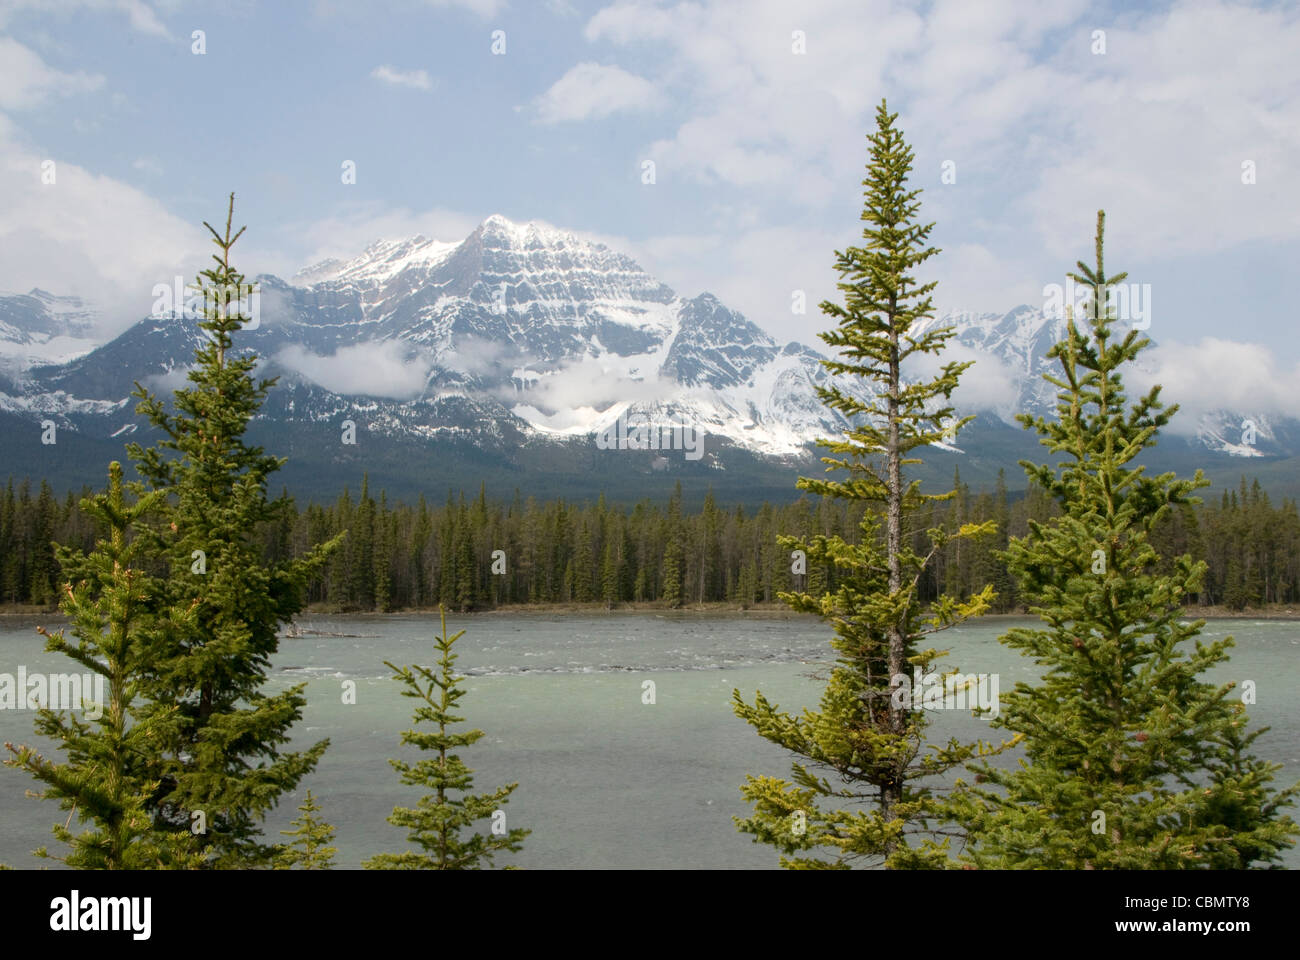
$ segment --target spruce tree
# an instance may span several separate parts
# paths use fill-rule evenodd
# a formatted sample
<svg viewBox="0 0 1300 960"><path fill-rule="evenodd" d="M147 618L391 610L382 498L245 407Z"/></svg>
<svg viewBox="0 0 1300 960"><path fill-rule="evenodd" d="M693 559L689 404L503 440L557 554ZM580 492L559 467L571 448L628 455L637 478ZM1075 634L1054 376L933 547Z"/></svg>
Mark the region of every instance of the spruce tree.
<svg viewBox="0 0 1300 960"><path fill-rule="evenodd" d="M436 671L419 665L399 667L385 661L403 687L400 695L420 701L413 714L414 723L435 725L437 732L414 729L403 731L400 742L435 754L412 763L393 758L389 761L405 784L433 789L413 808L396 806L387 822L409 830L408 840L421 850L380 854L362 863L366 869L478 869L491 865L495 855L503 851L518 852L530 830L506 827L503 807L519 784L513 782L489 794L472 795L473 772L453 750L473 745L485 734L478 729L452 733L449 728L465 720L454 712L465 692L452 669L457 658L452 648L465 631L447 637L445 613L440 607L441 635L434 643L439 655ZM487 833L465 833L480 820L490 820Z"/></svg>
<svg viewBox="0 0 1300 960"><path fill-rule="evenodd" d="M615 539L615 531L610 531L603 552L601 580L601 597L605 604L606 609L612 609L621 599L619 541Z"/></svg>
<svg viewBox="0 0 1300 960"><path fill-rule="evenodd" d="M680 559L681 551L680 541L672 535L666 547L663 563L663 582L661 598L670 608L676 609L683 606L683 579Z"/></svg>
<svg viewBox="0 0 1300 960"><path fill-rule="evenodd" d="M335 829L317 816L322 808L315 802L312 792L308 789L303 803L299 806L300 816L292 821L293 830L281 831L282 835L294 838L290 843L280 844L273 859L273 869L331 869L337 848L328 845L334 840Z"/></svg>
<svg viewBox="0 0 1300 960"><path fill-rule="evenodd" d="M36 716L36 733L53 741L68 759L65 763L51 762L31 748L4 744L11 754L4 764L24 770L45 785L41 797L59 800L61 808L69 811L67 822L53 825L54 837L71 849L60 857L41 847L36 856L59 860L76 869L139 869L195 866L201 858L177 835L156 831L146 807L159 784L159 764L154 742L162 717L142 718L138 696L151 636L186 625L161 600L160 584L140 566L143 541L134 535L142 520L159 507L162 492L150 493L129 504L124 494L121 464L110 463L108 492L82 501L82 509L101 524L105 534L88 554L61 546L57 557L64 581L61 606L75 641L62 630L52 633L40 628L48 651L64 654L102 681L104 700L92 705L89 701L96 689L81 689L83 720L72 710L42 708ZM87 828L76 833L69 827L74 816Z"/></svg>
<svg viewBox="0 0 1300 960"><path fill-rule="evenodd" d="M130 443L128 451L148 489L165 492L167 498L152 540L168 575L163 587L170 604L190 612L184 627L156 637L148 652L149 673L140 690L152 703L145 715L156 725L166 763L161 788L149 806L158 824L211 849L210 865L223 868L265 865L275 848L262 843L260 819L315 766L328 742L323 740L301 752L281 751L304 707L303 684L272 696L262 692L271 658L278 649L278 629L304 607L307 585L339 540L314 548L301 558L271 565L262 558L258 532L276 521L288 502L267 500L267 478L285 462L246 442L246 432L275 380L253 380L257 356L246 350L236 352L233 341L247 320L245 278L230 263L230 251L244 229L232 234L233 193L223 234L205 223L219 252L197 281L204 297L203 335L185 388L176 390L171 405L137 385L138 408L161 436L152 448Z"/></svg>
<svg viewBox="0 0 1300 960"><path fill-rule="evenodd" d="M839 325L820 337L842 357L822 362L833 375L858 378L873 387L869 397L835 383L818 389L823 404L847 418L846 437L822 443L839 456L822 458L828 469L845 471L844 481L800 477L798 487L813 494L866 505L857 545L839 536L779 537L785 556L803 550L809 571L823 564L835 570L834 588L822 593L783 591L779 598L797 611L817 614L834 628L837 659L817 710L790 715L758 693L752 706L734 691L734 711L765 738L794 753L793 782L767 776L749 776L742 791L754 814L738 823L739 829L782 851L781 865L794 868L848 867L855 863L915 867L942 860L942 854L908 842L909 834L929 835L935 826L926 822L933 787L924 782L993 747L980 743L926 744L927 717L907 697L915 669L927 676L942 653L922 646L924 636L985 612L993 597L991 586L964 600L942 595L927 609L918 598L918 582L935 556L950 541L990 533L990 524L924 531L929 548L923 555L911 549L911 525L919 508L954 494L921 494L919 481L907 479L904 468L919 461L910 452L954 435L970 418L956 421L949 399L968 363L947 363L933 379L906 383L900 369L909 356L941 352L953 329L921 330L916 326L931 313L933 283L918 284L910 272L939 251L925 244L933 225L918 224L919 190L906 188L914 156L882 101L870 143L864 207L864 245L836 253L844 305L824 301L820 308Z"/></svg>
<svg viewBox="0 0 1300 960"><path fill-rule="evenodd" d="M34 506L33 552L30 573L30 595L32 603L44 607L51 607L57 594L55 582L58 568L54 545L55 518L56 504L48 481L42 480L39 495Z"/></svg>
<svg viewBox="0 0 1300 960"><path fill-rule="evenodd" d="M1083 325L1069 314L1066 337L1048 353L1061 366L1046 378L1059 389L1055 419L1021 414L1020 420L1056 458L1054 465L1022 463L1032 484L1057 501L1062 515L1045 522L1030 519L1028 536L1011 540L1005 557L1025 599L1044 626L1012 629L1001 640L1044 668L1041 682L1020 682L1002 700L996 724L1023 738L1027 761L1009 771L978 763L978 776L990 786L970 786L953 797L956 815L969 829L972 843L962 859L976 867L1118 869L1234 868L1275 861L1298 831L1282 811L1298 788L1276 791L1268 785L1279 766L1254 759L1245 751L1262 730L1247 735L1245 708L1230 697L1235 682L1216 684L1203 679L1205 671L1226 660L1232 638L1205 643L1198 639L1205 620L1186 621L1182 606L1200 587L1206 564L1179 555L1165 573L1150 542L1153 527L1207 483L1199 470L1190 481L1168 473L1152 476L1136 461L1178 409L1159 401L1159 385L1129 405L1121 373L1150 342L1135 330L1116 333L1112 288L1127 276L1105 274L1103 255L1104 213L1098 212L1094 264L1069 275L1089 292Z"/></svg>

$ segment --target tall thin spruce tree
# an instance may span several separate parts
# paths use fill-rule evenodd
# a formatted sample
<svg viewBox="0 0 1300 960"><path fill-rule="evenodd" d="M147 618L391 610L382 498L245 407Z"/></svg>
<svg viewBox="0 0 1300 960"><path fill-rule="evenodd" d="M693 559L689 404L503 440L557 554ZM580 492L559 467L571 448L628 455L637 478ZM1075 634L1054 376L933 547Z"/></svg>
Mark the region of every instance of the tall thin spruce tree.
<svg viewBox="0 0 1300 960"><path fill-rule="evenodd" d="M162 437L152 448L130 443L127 450L148 489L166 492L167 500L151 539L169 575L163 586L171 603L192 613L185 628L160 635L148 651L149 674L140 688L152 703L145 715L156 725L165 762L161 786L149 805L157 823L211 849L209 865L221 869L269 864L276 845L262 843L261 818L315 766L329 741L321 741L301 752L282 752L305 704L302 684L275 695L263 694L270 658L278 648L278 629L304 607L306 586L340 538L314 548L302 557L268 564L261 549L260 531L278 522L288 501L267 499L268 477L285 462L246 442L246 432L275 380L253 380L257 356L234 348L234 337L249 319L250 287L230 263L230 251L244 229L232 234L233 193L223 233L205 223L219 252L197 281L204 301L203 337L185 388L175 391L172 407L137 384L138 409Z"/></svg>
<svg viewBox="0 0 1300 960"><path fill-rule="evenodd" d="M434 643L438 652L437 671L419 665L400 667L385 661L403 687L400 695L420 701L413 714L415 724L435 724L436 732L413 729L402 732L401 742L435 754L412 763L397 759L389 759L404 784L432 788L433 792L422 797L415 808L396 806L387 821L410 831L407 839L421 850L380 854L362 863L365 869L479 869L491 865L495 855L503 851L518 852L530 830L506 827L503 807L519 784L513 782L489 794L472 795L473 772L453 750L473 745L485 734L478 729L452 733L449 728L465 719L454 712L464 693L453 670L457 656L451 647L466 631L447 637L445 611L440 607L441 635ZM466 833L480 820L490 820L487 833Z"/></svg>
<svg viewBox="0 0 1300 960"><path fill-rule="evenodd" d="M953 794L954 816L968 828L972 842L961 858L968 865L997 868L1118 869L1239 868L1276 861L1298 831L1283 811L1298 788L1277 791L1268 786L1280 764L1266 764L1245 752L1263 730L1247 733L1245 708L1231 696L1235 682L1211 683L1202 675L1227 658L1231 637L1209 643L1197 639L1205 620L1186 621L1182 607L1200 588L1207 565L1182 554L1165 574L1151 540L1153 529L1174 509L1199 500L1191 493L1207 484L1199 469L1192 480L1150 475L1136 461L1178 409L1159 401L1159 385L1129 405L1121 373L1150 342L1134 329L1118 336L1111 289L1128 275L1106 276L1103 257L1104 213L1098 212L1094 264L1069 275L1090 293L1082 326L1069 314L1066 337L1049 352L1061 368L1047 379L1059 389L1055 419L1021 414L1020 420L1059 461L1053 466L1021 462L1031 482L1058 502L1062 516L1044 523L1030 519L1028 536L1010 541L1005 557L1024 597L1044 627L1010 629L1001 641L1035 660L1044 671L1040 683L1019 682L1002 700L996 724L1024 738L1027 762L1009 770L974 764L986 786L970 786Z"/></svg>
<svg viewBox="0 0 1300 960"><path fill-rule="evenodd" d="M80 508L99 523L105 533L88 555L62 546L57 555L64 582L61 604L75 641L62 630L52 634L41 627L48 651L65 654L102 683L104 700L90 704L96 689L80 689L85 720L77 718L76 709L42 709L36 714L36 733L53 741L68 759L63 763L51 762L31 748L5 744L11 755L4 764L24 770L45 785L41 797L57 800L68 813L67 822L53 825L55 838L70 848L62 857L40 847L36 856L59 860L76 869L139 869L192 867L202 857L177 835L156 831L146 806L158 786L157 751L152 747L161 715L142 720L138 695L151 635L184 625L184 617L160 601L159 583L139 566L143 541L133 535L143 519L158 508L162 492L148 494L129 504L124 494L121 464L110 463L108 492L82 500ZM74 817L86 828L75 832L70 828Z"/></svg>
<svg viewBox="0 0 1300 960"><path fill-rule="evenodd" d="M916 223L920 190L906 188L914 156L882 100L870 146L863 213L865 245L836 253L844 305L824 301L821 307L839 326L819 336L842 356L823 363L831 373L872 384L871 396L834 384L818 389L823 403L849 421L846 438L823 442L838 456L822 458L830 470L845 471L844 481L801 477L798 488L821 496L867 503L857 545L839 536L779 537L783 551L804 550L808 570L822 564L834 570L833 588L816 595L799 590L779 594L794 610L818 614L834 628L837 657L818 709L793 716L758 694L752 706L734 691L733 709L762 736L794 753L793 783L767 776L749 776L742 792L755 811L738 828L782 851L781 865L793 868L846 867L858 863L914 868L942 862L946 841L935 848L907 841L910 834L929 836L943 827L928 821L933 778L971 758L1000 749L984 743L927 744L927 718L908 697L915 669L926 675L943 653L921 645L925 636L985 612L994 596L990 586L963 600L943 594L927 608L918 599L919 579L938 552L954 540L990 534L992 523L926 530L927 552L921 556L910 547L917 508L954 494L921 494L919 481L906 479L905 467L919 462L910 452L953 436L972 418L955 419L949 399L968 363L947 363L933 380L905 383L901 367L911 355L941 353L953 329L916 330L917 323L930 316L934 283L918 284L910 272L939 251L925 243L933 226Z"/></svg>

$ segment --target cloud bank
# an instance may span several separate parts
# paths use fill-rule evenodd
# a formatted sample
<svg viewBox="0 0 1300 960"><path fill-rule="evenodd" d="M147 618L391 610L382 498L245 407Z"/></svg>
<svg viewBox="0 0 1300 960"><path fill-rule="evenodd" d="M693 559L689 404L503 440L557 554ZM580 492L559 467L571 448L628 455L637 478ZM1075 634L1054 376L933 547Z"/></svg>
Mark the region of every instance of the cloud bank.
<svg viewBox="0 0 1300 960"><path fill-rule="evenodd" d="M284 349L275 358L280 365L305 377L320 386L336 393L404 400L414 398L422 393L434 364L428 356L396 341L379 341L340 348L332 355L317 355L296 344Z"/></svg>

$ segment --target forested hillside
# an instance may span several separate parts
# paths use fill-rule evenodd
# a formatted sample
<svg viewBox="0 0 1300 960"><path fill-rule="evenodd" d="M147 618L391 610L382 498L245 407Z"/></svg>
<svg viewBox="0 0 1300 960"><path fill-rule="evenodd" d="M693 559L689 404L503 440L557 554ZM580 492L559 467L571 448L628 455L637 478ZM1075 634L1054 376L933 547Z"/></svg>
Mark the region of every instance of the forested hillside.
<svg viewBox="0 0 1300 960"><path fill-rule="evenodd" d="M604 602L729 603L740 605L775 602L777 592L799 584L814 592L834 587L829 570L810 564L804 581L792 572L792 558L777 547L777 532L805 537L822 533L857 538L860 516L851 506L808 498L751 508L718 504L711 495L697 512L682 510L680 493L665 503L541 502L518 495L508 503L460 492L441 505L392 503L364 486L357 494L345 490L332 504L308 504L294 509L292 523L260 532L271 561L300 554L344 529L349 535L326 571L311 587L309 601L351 611L378 611L442 604L461 610L489 608L504 603ZM1292 499L1274 505L1259 485L1242 479L1238 487L1174 515L1161 526L1157 548L1163 559L1189 552L1210 567L1198 603L1240 609L1264 603L1300 603L1300 514ZM94 529L71 494L59 501L47 485L10 481L0 503L0 603L51 605L58 591L53 541L90 550ZM926 602L942 591L965 595L990 582L998 592L997 610L1005 612L1017 609L1016 590L995 552L1005 547L1007 536L1024 536L1028 518L1045 519L1054 511L1041 494L1009 494L1004 483L993 492L976 494L958 479L958 497L930 509L913 533L919 547L923 530L939 522L997 521L999 533L986 543L951 543L922 584Z"/></svg>

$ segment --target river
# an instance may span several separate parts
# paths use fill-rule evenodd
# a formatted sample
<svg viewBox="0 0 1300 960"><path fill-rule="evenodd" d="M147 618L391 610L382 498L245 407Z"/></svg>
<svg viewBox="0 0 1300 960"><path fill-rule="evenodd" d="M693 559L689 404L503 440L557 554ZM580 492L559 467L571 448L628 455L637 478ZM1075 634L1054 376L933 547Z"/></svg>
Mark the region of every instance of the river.
<svg viewBox="0 0 1300 960"><path fill-rule="evenodd" d="M677 613L552 614L511 612L448 616L449 630L467 630L456 646L467 691L461 712L487 735L461 755L474 771L477 793L517 780L519 787L505 808L508 826L532 829L521 853L497 858L524 868L773 868L778 855L737 832L731 818L748 812L738 790L748 774L788 775L790 758L733 715L729 701L734 687L750 700L757 689L788 710L815 705L831 655L827 628L817 619L766 615ZM399 755L398 736L409 724L413 700L401 697L382 661L432 663L436 615L304 617L299 625L320 634L284 640L272 670L272 689L306 681L308 702L296 742L332 741L320 765L307 782L337 832L338 866L353 867L376 852L405 850L404 832L384 821L395 802L413 803L421 791L400 785L386 758ZM1253 726L1270 725L1254 752L1285 765L1275 784L1300 780L1300 622L1211 620L1203 637L1235 636L1232 658L1213 678L1255 681L1258 701L1249 708ZM54 803L23 796L36 782L13 768L0 768L0 862L16 867L38 866L29 851L48 842L57 853L49 826L65 818ZM1032 664L996 641L1001 632L1028 619L986 618L937 636L964 673L998 673L1002 692L1035 675ZM11 617L0 623L0 672L70 672L72 661L45 653L33 619ZM997 737L985 721L962 711L935 711L934 739ZM29 710L0 710L0 740L36 744ZM271 838L294 816L301 790L266 822ZM1285 865L1300 868L1300 855L1291 850ZM654 703L647 703L645 681L653 681Z"/></svg>

